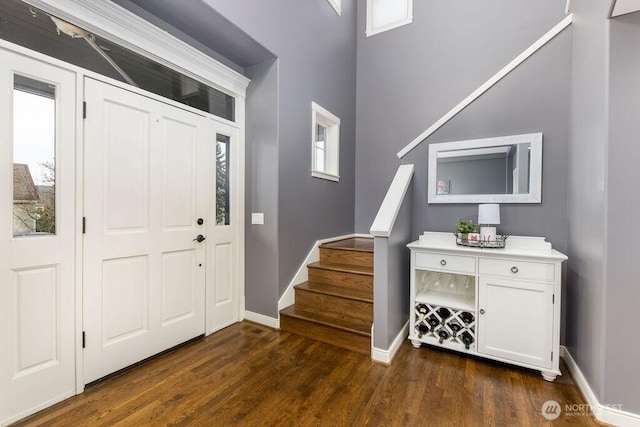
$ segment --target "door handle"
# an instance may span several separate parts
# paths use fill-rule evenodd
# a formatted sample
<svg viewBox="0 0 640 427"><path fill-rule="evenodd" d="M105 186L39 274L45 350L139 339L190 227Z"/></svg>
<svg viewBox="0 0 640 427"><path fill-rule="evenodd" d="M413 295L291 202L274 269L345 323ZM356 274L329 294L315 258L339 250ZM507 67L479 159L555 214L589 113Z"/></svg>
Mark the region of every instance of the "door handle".
<svg viewBox="0 0 640 427"><path fill-rule="evenodd" d="M207 238L205 237L201 234L199 235L193 240L198 242L202 242Z"/></svg>

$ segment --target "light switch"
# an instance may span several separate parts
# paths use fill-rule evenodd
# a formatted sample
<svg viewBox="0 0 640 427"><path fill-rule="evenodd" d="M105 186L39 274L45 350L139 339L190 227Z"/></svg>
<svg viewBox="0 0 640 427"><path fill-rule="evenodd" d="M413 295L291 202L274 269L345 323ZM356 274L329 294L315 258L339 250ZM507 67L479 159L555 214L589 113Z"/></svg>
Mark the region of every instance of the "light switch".
<svg viewBox="0 0 640 427"><path fill-rule="evenodd" d="M251 223L257 225L263 225L264 223L264 213L252 213L251 218Z"/></svg>

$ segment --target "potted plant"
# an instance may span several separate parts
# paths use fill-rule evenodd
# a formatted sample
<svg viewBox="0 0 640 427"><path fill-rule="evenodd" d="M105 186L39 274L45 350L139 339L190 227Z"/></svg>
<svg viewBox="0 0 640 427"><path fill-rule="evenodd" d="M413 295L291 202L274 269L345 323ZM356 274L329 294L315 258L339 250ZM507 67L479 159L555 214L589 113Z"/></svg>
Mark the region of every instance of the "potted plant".
<svg viewBox="0 0 640 427"><path fill-rule="evenodd" d="M477 233L477 225L471 220L467 221L463 219L459 219L457 223L457 232L463 244L464 243L468 243L469 233Z"/></svg>

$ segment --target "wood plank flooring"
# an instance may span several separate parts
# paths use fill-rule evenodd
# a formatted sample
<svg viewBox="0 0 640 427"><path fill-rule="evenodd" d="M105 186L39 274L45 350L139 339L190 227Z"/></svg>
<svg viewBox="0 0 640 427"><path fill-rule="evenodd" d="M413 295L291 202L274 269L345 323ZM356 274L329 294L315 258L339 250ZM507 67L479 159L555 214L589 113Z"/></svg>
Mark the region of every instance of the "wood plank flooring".
<svg viewBox="0 0 640 427"><path fill-rule="evenodd" d="M425 347L416 350L406 340L390 367L374 363L367 356L285 332L276 331L247 321L227 328L211 336L185 346L135 369L87 389L84 393L41 412L17 424L23 426L155 426L160 425L237 426L485 426L598 425L589 413L562 414L553 424L542 417L540 410L545 401L555 399L561 406L586 403L562 363L562 375L553 383L545 382L537 372L460 355L447 351Z"/></svg>

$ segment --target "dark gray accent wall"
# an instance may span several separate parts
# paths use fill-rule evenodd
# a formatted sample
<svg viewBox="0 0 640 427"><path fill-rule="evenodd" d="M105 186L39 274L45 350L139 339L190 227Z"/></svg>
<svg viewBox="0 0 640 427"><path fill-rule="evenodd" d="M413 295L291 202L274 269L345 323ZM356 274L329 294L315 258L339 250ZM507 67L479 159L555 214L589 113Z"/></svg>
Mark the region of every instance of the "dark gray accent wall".
<svg viewBox="0 0 640 427"><path fill-rule="evenodd" d="M607 16L609 5L601 0L586 0L571 3L575 19L572 25L572 105L571 128L572 134L568 160L569 182L568 204L569 208L569 232L567 280L564 296L566 301L566 336L565 343L597 397L602 402L604 386L603 357L603 302L605 297L604 274L605 250L604 246L605 202L605 173L607 126L606 112L608 55L607 38Z"/></svg>
<svg viewBox="0 0 640 427"><path fill-rule="evenodd" d="M624 411L640 414L640 394L637 389L640 382L640 370L637 364L640 359L640 344L636 338L637 333L628 331L640 322L640 290L637 267L638 257L640 253L640 240L628 237L637 220L637 213L640 209L638 190L640 183L640 148L637 144L640 140L640 51L640 12L617 17L610 21L609 118L608 169L607 175L606 284L606 297L603 301L605 337L601 347L605 350L603 403L621 404Z"/></svg>
<svg viewBox="0 0 640 427"><path fill-rule="evenodd" d="M264 185L277 185L278 198L269 201L270 205L263 209L277 210L277 282L278 296L282 294L316 240L354 232L355 177L354 172L355 154L356 4L356 0L342 0L342 16L337 15L327 0L297 1L229 0L203 0L211 7L278 57L278 180ZM341 119L340 142L340 182L336 183L311 177L311 104L313 100L336 115ZM248 276L261 274L248 256L246 262ZM260 212L254 204L247 204L247 212ZM264 288L269 289L271 285L264 283ZM260 159L255 159L254 164L260 164ZM271 220L265 216L266 224Z"/></svg>
<svg viewBox="0 0 640 427"><path fill-rule="evenodd" d="M452 2L414 2L414 19L412 24L367 38L364 34L365 11L362 7L358 14L357 142L356 171L356 232L365 232L369 227L399 163L396 153L562 20L565 16L563 2L540 2L503 0L486 2L464 0ZM571 29L559 35L405 157L402 162L415 164L413 212L413 234L416 238L423 231L453 231L457 218L477 219L477 205L427 205L428 144L432 143L538 132L543 132L543 184L541 204L503 205L499 233L544 236L560 251L566 251L568 234L566 164L568 155L571 73Z"/></svg>

